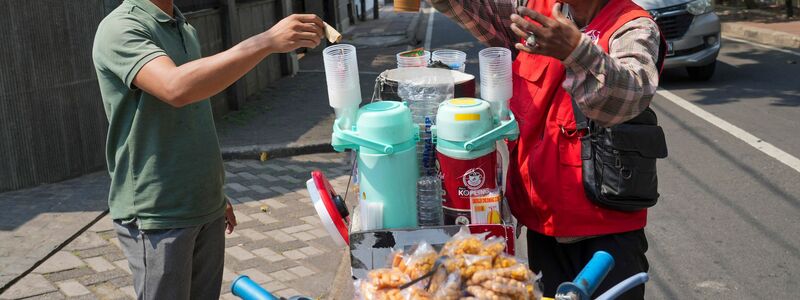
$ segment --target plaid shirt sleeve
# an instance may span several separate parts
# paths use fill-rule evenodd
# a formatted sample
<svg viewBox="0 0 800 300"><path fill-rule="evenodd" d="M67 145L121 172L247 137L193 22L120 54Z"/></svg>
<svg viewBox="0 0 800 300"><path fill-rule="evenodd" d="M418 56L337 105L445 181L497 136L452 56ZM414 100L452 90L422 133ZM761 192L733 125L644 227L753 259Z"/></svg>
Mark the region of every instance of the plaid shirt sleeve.
<svg viewBox="0 0 800 300"><path fill-rule="evenodd" d="M578 46L563 62L566 68L566 78L561 86L573 97L586 116L602 126L609 127L630 120L645 110L649 105L656 91L659 81L659 73L657 63L660 40L658 28L654 21L644 18L638 18L622 26L611 38L609 53L605 53L602 48L594 44L589 36L583 34Z"/></svg>
<svg viewBox="0 0 800 300"><path fill-rule="evenodd" d="M514 44L519 40L510 28L511 23L510 16L515 10L518 0L428 0L433 7L457 23L463 28L469 32L481 42L492 47L504 47L515 51Z"/></svg>

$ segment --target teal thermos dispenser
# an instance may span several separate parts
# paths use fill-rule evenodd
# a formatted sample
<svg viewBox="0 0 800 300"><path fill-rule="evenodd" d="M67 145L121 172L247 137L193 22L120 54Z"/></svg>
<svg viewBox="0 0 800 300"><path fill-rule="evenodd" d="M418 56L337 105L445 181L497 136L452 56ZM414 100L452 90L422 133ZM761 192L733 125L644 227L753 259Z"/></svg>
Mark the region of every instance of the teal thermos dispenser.
<svg viewBox="0 0 800 300"><path fill-rule="evenodd" d="M416 144L419 139L419 128L413 122L410 110L404 102L380 101L368 104L358 109L355 120L355 125L350 128L344 128L340 125L341 119L336 120L333 127L332 144L336 152L351 149L357 152L357 162L359 186L362 201L361 206L379 208L363 210L361 218L364 223L371 223L365 220L378 218L383 223L368 229L393 228L412 228L417 227L416 185L419 178L418 162L416 156ZM381 216L362 215L369 214L381 213Z"/></svg>

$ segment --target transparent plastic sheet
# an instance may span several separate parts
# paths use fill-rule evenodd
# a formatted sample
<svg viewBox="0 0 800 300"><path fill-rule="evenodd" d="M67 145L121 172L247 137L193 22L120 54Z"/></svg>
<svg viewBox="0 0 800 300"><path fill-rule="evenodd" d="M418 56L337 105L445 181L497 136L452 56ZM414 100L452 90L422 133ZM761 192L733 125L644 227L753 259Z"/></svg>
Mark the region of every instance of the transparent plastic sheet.
<svg viewBox="0 0 800 300"><path fill-rule="evenodd" d="M425 176L436 175L434 144L433 146L430 127L435 124L435 120L439 104L454 97L454 79L450 70L433 68L415 68L414 72L419 72L414 76L404 79L398 82L398 95L403 101L407 102L411 110L414 123L420 126L420 136L421 142L417 146L418 157L420 164L420 175Z"/></svg>

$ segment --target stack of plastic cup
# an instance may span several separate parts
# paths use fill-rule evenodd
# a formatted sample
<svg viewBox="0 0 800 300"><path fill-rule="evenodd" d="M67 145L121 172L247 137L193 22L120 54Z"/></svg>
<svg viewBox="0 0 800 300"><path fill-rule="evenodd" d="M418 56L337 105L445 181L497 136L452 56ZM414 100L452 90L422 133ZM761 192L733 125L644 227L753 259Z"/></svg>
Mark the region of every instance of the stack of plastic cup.
<svg viewBox="0 0 800 300"><path fill-rule="evenodd" d="M398 68L419 67L427 67L431 57L430 51L425 50L423 56L415 56L413 57L403 56L399 53L396 55Z"/></svg>
<svg viewBox="0 0 800 300"><path fill-rule="evenodd" d="M482 99L490 102L492 110L499 120L504 120L508 118L508 100L513 96L511 51L506 48L492 47L484 49L479 52L480 76L481 80L480 85Z"/></svg>
<svg viewBox="0 0 800 300"><path fill-rule="evenodd" d="M330 106L334 108L335 114L341 128L348 129L354 124L357 111L362 99L361 95L356 50L354 46L346 44L340 44L327 47L323 50L323 54L329 100Z"/></svg>
<svg viewBox="0 0 800 300"><path fill-rule="evenodd" d="M457 50L445 49L433 51L432 57L432 61L439 61L449 66L453 70L464 72L465 70L465 64L467 56L465 52Z"/></svg>

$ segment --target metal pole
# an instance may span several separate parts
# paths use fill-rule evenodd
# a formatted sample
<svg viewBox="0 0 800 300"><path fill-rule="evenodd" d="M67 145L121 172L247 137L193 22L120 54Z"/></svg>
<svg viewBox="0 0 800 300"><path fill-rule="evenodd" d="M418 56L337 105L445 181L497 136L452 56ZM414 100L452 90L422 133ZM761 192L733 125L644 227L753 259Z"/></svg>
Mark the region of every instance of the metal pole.
<svg viewBox="0 0 800 300"><path fill-rule="evenodd" d="M360 14L360 20L362 21L366 21L366 0L361 0L360 3L361 3Z"/></svg>
<svg viewBox="0 0 800 300"><path fill-rule="evenodd" d="M238 13L235 0L220 0L220 4L222 13L222 22L221 22L223 37L224 50L229 49L239 42L241 37L238 17ZM243 106L246 100L244 86L239 79L226 89L226 93L229 110L240 110Z"/></svg>
<svg viewBox="0 0 800 300"><path fill-rule="evenodd" d="M373 15L373 16L375 20L379 19L379 2L378 0L374 0ZM786 1L790 1L792 0L788 0Z"/></svg>

